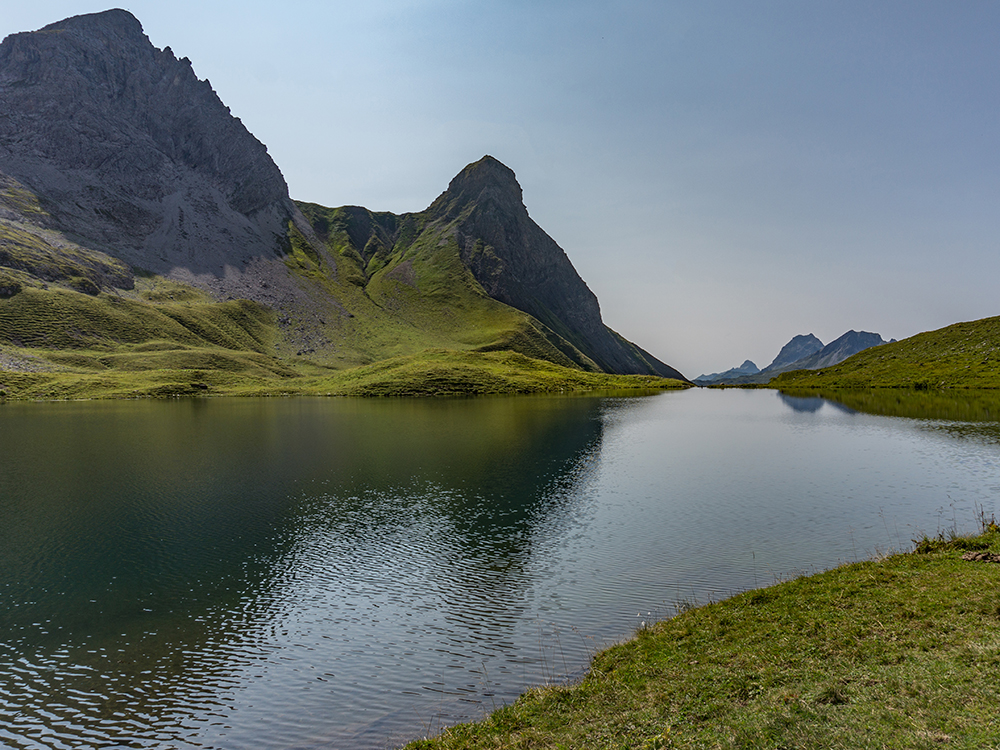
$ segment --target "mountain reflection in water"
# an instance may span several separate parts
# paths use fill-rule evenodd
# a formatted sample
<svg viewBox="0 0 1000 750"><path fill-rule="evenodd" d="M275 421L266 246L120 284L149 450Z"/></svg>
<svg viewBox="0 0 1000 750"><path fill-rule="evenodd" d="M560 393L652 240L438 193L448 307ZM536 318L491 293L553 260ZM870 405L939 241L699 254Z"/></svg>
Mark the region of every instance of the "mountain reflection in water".
<svg viewBox="0 0 1000 750"><path fill-rule="evenodd" d="M574 484L587 473L602 436L599 399L388 401L307 400L303 399L23 405L5 406L0 442L5 468L0 474L0 540L2 660L17 676L0 691L7 726L0 735L18 748L34 726L46 725L67 743L80 742L94 726L107 741L133 742L137 716L146 727L145 744L203 741L226 711L225 692L259 682L278 695L260 698L273 712L281 705L280 688L299 684L286 665L289 640L302 641L292 672L315 671L316 688L337 683L346 719L392 709L392 701L372 706L372 695L351 696L356 667L341 667L340 650L374 649L407 633L406 622L438 634L434 649L478 652L474 673L427 681L449 696L482 691L482 662L509 648L510 628L522 611L525 559L544 532L572 510ZM444 658L432 652L407 660L405 647L393 669L433 670ZM254 735L231 728L216 735L236 748ZM353 642L350 632L361 619L367 621L365 644ZM520 679L502 692L507 699L524 687ZM463 623L478 623L472 643Z"/></svg>

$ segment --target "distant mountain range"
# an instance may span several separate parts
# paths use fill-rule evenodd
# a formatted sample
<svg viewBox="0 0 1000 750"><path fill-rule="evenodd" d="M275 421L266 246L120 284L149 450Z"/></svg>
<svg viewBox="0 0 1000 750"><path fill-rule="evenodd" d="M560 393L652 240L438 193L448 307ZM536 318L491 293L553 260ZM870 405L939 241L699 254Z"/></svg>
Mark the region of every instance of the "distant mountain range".
<svg viewBox="0 0 1000 750"><path fill-rule="evenodd" d="M592 373L639 374L684 379L680 373L604 325L598 301L558 244L529 217L515 173L489 155L464 168L426 211L396 215L353 206L332 208L291 200L283 176L265 148L224 105L207 81L197 79L189 60L152 46L137 19L123 9L73 17L36 31L10 35L0 45L0 347L7 347L0 368L88 372L120 366L115 358L145 346L144 368L195 369L194 346L202 367L244 369L246 353L269 372L302 372L300 365L338 370L423 352L511 352ZM46 352L67 348L91 353L67 357Z"/></svg>
<svg viewBox="0 0 1000 750"><path fill-rule="evenodd" d="M692 382L703 384L722 381L748 375L755 375L761 371L751 360L746 360L738 367L732 368L724 372L697 376Z"/></svg>
<svg viewBox="0 0 1000 750"><path fill-rule="evenodd" d="M746 361L738 368L734 368L726 372L696 378L692 381L701 385L718 384L734 385L745 384L765 384L781 373L797 370L816 370L835 365L864 350L887 343L879 334L850 330L826 346L812 334L796 335L782 348L770 365L762 370L750 372L749 367L756 369L752 362Z"/></svg>

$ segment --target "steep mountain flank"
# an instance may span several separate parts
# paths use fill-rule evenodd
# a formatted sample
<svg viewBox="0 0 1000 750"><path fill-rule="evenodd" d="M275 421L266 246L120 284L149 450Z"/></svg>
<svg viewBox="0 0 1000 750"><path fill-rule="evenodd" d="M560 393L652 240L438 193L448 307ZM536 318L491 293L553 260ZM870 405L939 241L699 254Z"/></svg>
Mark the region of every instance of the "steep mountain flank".
<svg viewBox="0 0 1000 750"><path fill-rule="evenodd" d="M226 108L207 81L199 81L187 59L177 60L169 48L160 51L150 43L138 21L125 10L115 10L70 18L35 31L9 35L0 46L0 172L15 191L4 190L4 202L9 211L18 198L37 201L32 224L71 235L95 251L106 252L130 264L165 274L180 268L192 276L207 274L219 277L257 257L273 258L284 241L287 222L294 212L283 177L263 146Z"/></svg>

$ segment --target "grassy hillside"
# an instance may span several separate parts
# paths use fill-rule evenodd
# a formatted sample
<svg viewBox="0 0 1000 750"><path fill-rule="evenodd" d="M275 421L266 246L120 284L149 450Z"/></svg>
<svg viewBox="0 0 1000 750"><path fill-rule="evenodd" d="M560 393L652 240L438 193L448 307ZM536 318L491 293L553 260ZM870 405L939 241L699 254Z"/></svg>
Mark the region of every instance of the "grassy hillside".
<svg viewBox="0 0 1000 750"><path fill-rule="evenodd" d="M612 376L579 367L548 340L551 333L529 316L482 295L450 262L454 251L444 243L434 250L442 256L413 260L405 274L391 275L406 254L389 258L362 287L341 269L350 262L336 260L293 233L291 250L284 260L315 305L279 311L243 299L217 303L201 290L150 274L136 275L133 289L91 293L74 290L68 283L37 284L37 278L0 299L0 398L52 399L154 397L196 395L289 395L302 394L404 396L525 393L594 390L644 390L683 387L681 382L642 376ZM302 330L314 336L314 345L303 349ZM309 315L321 320L315 329L307 329Z"/></svg>
<svg viewBox="0 0 1000 750"><path fill-rule="evenodd" d="M461 261L458 244L447 228L428 222L420 213L397 216L356 207L327 208L316 204L297 204L310 223L324 251L319 253L294 226L290 231L292 251L286 264L312 291L318 305L326 298L335 298L340 308L325 315L322 330L328 344L312 353L318 361L335 366L358 366L391 357L413 355L427 348L445 348L460 351L512 351L565 366L599 372L597 365L533 317L490 298Z"/></svg>
<svg viewBox="0 0 1000 750"><path fill-rule="evenodd" d="M454 749L632 748L648 750L667 748L982 748L1000 745L1000 683L995 679L1000 662L1000 565L961 559L964 552L977 551L1000 559L1000 532L993 523L982 536L966 539L924 539L915 553L849 565L691 610L638 632L634 639L597 655L588 674L579 685L536 689L478 723L451 728L438 738L410 743L411 750Z"/></svg>
<svg viewBox="0 0 1000 750"><path fill-rule="evenodd" d="M259 295L271 306L234 298L222 303L203 290L129 266L103 252L79 245L47 225L47 217L35 196L9 179L0 189L0 398L74 398L246 393L321 393L377 395L532 392L602 388L672 387L672 380L611 378L567 340L531 316L489 297L463 262L451 221L435 221L422 214L394 215L350 207L332 209L312 204L298 204L309 224L289 222L287 242L277 268L265 265L249 274L246 293L274 288L276 293Z"/></svg>
<svg viewBox="0 0 1000 750"><path fill-rule="evenodd" d="M782 374L771 380L770 385L784 389L811 388L911 388L916 389L961 388L1000 388L1000 316L960 323L937 330L919 334L904 340L868 349L853 356L836 366L814 371L796 371Z"/></svg>

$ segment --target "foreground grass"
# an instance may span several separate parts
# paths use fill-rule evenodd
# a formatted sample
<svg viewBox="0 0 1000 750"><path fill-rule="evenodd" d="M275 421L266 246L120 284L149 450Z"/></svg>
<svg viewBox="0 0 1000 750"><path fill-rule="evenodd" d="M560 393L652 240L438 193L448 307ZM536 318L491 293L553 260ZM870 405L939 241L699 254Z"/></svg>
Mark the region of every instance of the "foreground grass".
<svg viewBox="0 0 1000 750"><path fill-rule="evenodd" d="M638 633L634 639L597 655L588 676L578 685L536 689L478 723L453 727L437 738L410 743L410 750L442 750L446 748L812 748L987 748L1000 744L1000 565L962 560L962 553L972 548L1000 554L1000 534L995 525L984 535L970 539L924 540L919 552L849 565L694 609Z"/></svg>
<svg viewBox="0 0 1000 750"><path fill-rule="evenodd" d="M349 396L410 396L489 395L579 391L617 391L644 392L689 387L685 382L649 376L625 376L586 372L509 352L460 352L448 350L429 350L416 355L391 358L367 366L345 370L333 370L302 362L294 369L279 360L261 354L206 347L179 348L165 344L162 350L145 343L129 353L119 350L112 354L48 352L48 360L61 360L69 370L54 372L0 372L0 399L65 399L206 396L278 396L301 395Z"/></svg>

